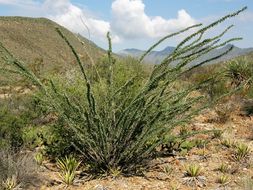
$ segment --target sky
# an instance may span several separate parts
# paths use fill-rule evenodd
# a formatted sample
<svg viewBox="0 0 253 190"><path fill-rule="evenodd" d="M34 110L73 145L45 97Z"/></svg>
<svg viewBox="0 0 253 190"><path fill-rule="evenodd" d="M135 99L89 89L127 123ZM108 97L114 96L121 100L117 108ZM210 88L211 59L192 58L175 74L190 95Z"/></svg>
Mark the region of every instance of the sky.
<svg viewBox="0 0 253 190"><path fill-rule="evenodd" d="M113 43L113 50L117 52L123 49L129 48L146 49L162 37L192 25L199 23L208 24L222 16L237 10L248 5L248 9L237 17L230 20L213 30L213 33L221 32L227 25L234 24L235 26L224 38L239 37L243 37L243 40L234 44L240 48L253 47L253 0L0 0L0 16L16 16L39 17L45 17L50 19L74 32L82 35L91 40L101 47L107 49L106 33L110 31ZM167 46L174 46L190 33L187 33L175 38L167 41L161 45L158 49L162 49Z"/></svg>

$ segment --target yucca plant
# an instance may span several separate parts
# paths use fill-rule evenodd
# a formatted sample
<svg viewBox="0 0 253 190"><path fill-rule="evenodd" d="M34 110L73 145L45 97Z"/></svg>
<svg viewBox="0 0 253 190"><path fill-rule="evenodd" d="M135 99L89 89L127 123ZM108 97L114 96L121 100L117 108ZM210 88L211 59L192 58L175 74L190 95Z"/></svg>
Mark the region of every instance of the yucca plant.
<svg viewBox="0 0 253 190"><path fill-rule="evenodd" d="M234 13L228 15L206 26L200 24L194 25L180 31L164 37L155 44L140 58L139 63L143 61L144 57L165 40L195 28L193 33L180 42L173 52L165 58L161 64L155 67L147 81L138 88L135 86L138 76L130 76L123 84L118 85L115 75L115 69L117 66L117 60L113 57L111 41L109 32L107 36L109 44L108 57L107 63L108 71L101 80L98 76L97 81L92 81L87 72L78 54L70 42L65 36L60 29L56 29L59 34L62 38L68 44L78 63L83 80L84 92L80 97L72 97L71 94L58 88L53 81L49 79L49 86L45 85L31 71L26 68L22 62L18 60L1 44L0 49L3 52L5 61L9 67L3 68L1 70L19 74L28 78L39 88L44 95L41 100L47 105L48 109L55 113L64 124L64 133L69 135L69 143L74 147L83 155L83 159L95 169L110 172L110 168L118 168L123 172L135 170L139 166L146 165L145 161L151 159L157 147L166 142L166 135L170 135L175 128L188 122L196 115L211 104L203 104L205 99L203 95L190 96L192 92L198 90L202 85L206 85L212 79L208 79L197 84L190 85L185 88L175 88L175 83L186 73L191 71L199 66L219 58L232 50L232 47L216 56L205 60L201 60L193 66L189 66L194 61L206 54L214 50L234 41L240 40L242 38L233 38L221 42L221 38L234 26L229 26L219 34L206 38L206 33L211 29L224 21L237 15L246 9L246 7ZM195 134L196 132L185 134L189 137ZM129 93L130 89L135 89L134 93Z"/></svg>
<svg viewBox="0 0 253 190"><path fill-rule="evenodd" d="M221 143L222 145L228 148L231 148L235 146L235 141L231 139L224 139Z"/></svg>
<svg viewBox="0 0 253 190"><path fill-rule="evenodd" d="M42 165L44 158L42 153L39 152L35 154L34 158L37 164L40 166Z"/></svg>
<svg viewBox="0 0 253 190"><path fill-rule="evenodd" d="M229 171L229 165L224 163L223 163L219 166L218 170L223 173L228 173Z"/></svg>
<svg viewBox="0 0 253 190"><path fill-rule="evenodd" d="M240 161L248 157L250 152L250 150L249 146L243 143L239 143L235 145L235 147L234 158L238 161Z"/></svg>
<svg viewBox="0 0 253 190"><path fill-rule="evenodd" d="M193 164L191 164L187 166L186 169L186 176L192 177L196 177L200 176L200 175L202 171L201 167L199 165Z"/></svg>
<svg viewBox="0 0 253 190"><path fill-rule="evenodd" d="M221 139L224 132L223 130L216 130L213 132L213 136L211 136L215 139Z"/></svg>
<svg viewBox="0 0 253 190"><path fill-rule="evenodd" d="M171 165L167 164L166 165L162 167L164 173L166 173L168 175L172 174L173 170L173 167Z"/></svg>
<svg viewBox="0 0 253 190"><path fill-rule="evenodd" d="M57 159L57 166L60 170L60 176L63 182L68 186L73 184L75 179L77 170L81 162L79 162L72 156L66 156L66 157L61 159Z"/></svg>
<svg viewBox="0 0 253 190"><path fill-rule="evenodd" d="M122 172L120 169L121 168L111 168L110 171L110 175L114 178L116 178L120 176Z"/></svg>
<svg viewBox="0 0 253 190"><path fill-rule="evenodd" d="M230 180L229 176L225 175L221 175L217 180L217 182L221 184L222 186L226 186L230 181Z"/></svg>
<svg viewBox="0 0 253 190"><path fill-rule="evenodd" d="M18 184L18 181L17 176L13 175L13 176L8 178L4 181L2 182L2 186L4 189L5 190L12 190L21 189L20 186L21 188L21 184Z"/></svg>
<svg viewBox="0 0 253 190"><path fill-rule="evenodd" d="M168 188L171 190L179 190L180 188L180 184L178 183L171 183L170 187Z"/></svg>
<svg viewBox="0 0 253 190"><path fill-rule="evenodd" d="M251 62L244 57L243 58L239 58L232 61L228 63L226 70L227 70L226 75L231 81L231 85L234 86L238 86L245 82L245 81L249 81L245 84L245 86L247 89L252 81L248 79L252 78L253 68L253 66Z"/></svg>
<svg viewBox="0 0 253 190"><path fill-rule="evenodd" d="M206 179L205 177L200 174L204 173L202 172L202 168L199 165L195 164L191 164L187 166L186 165L185 177L183 179L183 183L187 185L194 186L202 186L200 187L204 186Z"/></svg>

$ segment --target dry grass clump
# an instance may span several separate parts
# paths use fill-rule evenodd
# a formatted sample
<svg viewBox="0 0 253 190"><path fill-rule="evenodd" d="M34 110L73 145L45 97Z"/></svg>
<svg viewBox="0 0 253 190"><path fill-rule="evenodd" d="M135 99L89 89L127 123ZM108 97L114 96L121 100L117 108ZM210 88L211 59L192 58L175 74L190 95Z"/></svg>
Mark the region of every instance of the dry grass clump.
<svg viewBox="0 0 253 190"><path fill-rule="evenodd" d="M36 173L36 168L37 170L36 163L33 158L30 154L20 153L19 154L7 152L8 151L1 150L0 153L0 189L10 189L21 188L25 188L30 185L33 185L38 182L38 179Z"/></svg>
<svg viewBox="0 0 253 190"><path fill-rule="evenodd" d="M243 190L253 190L253 179L248 177L248 178L242 180L242 185L241 185Z"/></svg>

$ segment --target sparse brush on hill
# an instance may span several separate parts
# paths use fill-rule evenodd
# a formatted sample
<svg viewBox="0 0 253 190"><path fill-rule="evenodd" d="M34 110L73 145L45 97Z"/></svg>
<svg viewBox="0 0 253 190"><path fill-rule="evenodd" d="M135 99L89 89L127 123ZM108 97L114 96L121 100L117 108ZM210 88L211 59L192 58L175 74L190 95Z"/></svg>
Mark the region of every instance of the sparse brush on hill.
<svg viewBox="0 0 253 190"><path fill-rule="evenodd" d="M79 67L75 64L75 58L72 53L68 48L65 42L61 38L55 30L55 27L60 27L78 53L82 60L86 63L86 68L93 64L88 57L91 56L95 62L107 52L97 46L92 42L82 37L71 32L65 28L50 20L45 18L38 18L16 17L11 16L7 17L0 16L0 40L2 44L20 60L24 61L24 65L36 74L41 80L49 74L58 73L64 73L70 69L77 68ZM0 71L0 86L16 86L29 87L30 81L22 77L12 74ZM4 55L0 51L0 67L4 66L7 69L2 58Z"/></svg>
<svg viewBox="0 0 253 190"><path fill-rule="evenodd" d="M111 39L109 33L107 35L109 43L108 57L106 62L107 66L106 75L99 79L99 76L95 81L91 80L78 54L62 31L58 28L57 31L70 48L76 59L80 69L82 78L81 85L84 90L79 97L72 96L69 92L63 89L59 89L53 81L49 79L49 85L44 84L6 49L1 44L0 49L5 55L4 59L12 68L9 72L14 72L30 79L43 92L42 101L46 103L47 107L62 121L63 125L62 131L72 137L66 140L71 145L80 152L83 158L83 163L88 163L97 171L111 171L117 169L123 172L135 171L137 167L145 165L147 160L151 159L156 148L166 142L167 136L173 135L172 132L176 127L190 121L193 117L211 104L202 104L205 100L204 96L200 95L193 96L192 93L201 87L211 81L212 77L206 80L196 84L192 84L184 88L175 88L178 79L184 74L202 65L218 58L232 50L232 47L226 51L215 57L200 62L196 65L191 67L187 67L191 62L215 49L242 38L234 38L221 42L223 35L230 30L232 26L228 27L218 35L208 38L204 38L205 34L211 29L226 20L237 15L246 9L246 7L234 13L230 14L207 26L203 26L199 24L187 28L178 32L166 36L155 44L142 56L137 65L141 63L145 56L164 40L175 36L194 28L197 31L184 39L175 49L161 64L156 66L149 77L144 83L140 74L135 74L131 76L123 77L124 73L119 74L116 72L125 72L118 69L117 60L112 55ZM171 62L177 62L176 66L170 67ZM189 137L196 133L196 132L185 135ZM121 82L117 81L120 76Z"/></svg>
<svg viewBox="0 0 253 190"><path fill-rule="evenodd" d="M216 98L225 94L229 92L229 90L227 87L227 82L223 74L217 75L216 76L217 70L210 70L210 71L198 73L196 73L196 75L194 79L195 82L199 82L204 81L211 78L211 81L207 84L202 86L199 90L203 93L207 95L210 99L210 100L214 100ZM214 76L216 77L211 77Z"/></svg>
<svg viewBox="0 0 253 190"><path fill-rule="evenodd" d="M30 125L32 120L38 116L38 114L35 110L36 105L31 104L33 101L31 96L29 95L24 96L12 95L11 99L1 99L0 97L0 149L8 147L9 148L14 150L18 150L22 147L23 147L25 139L23 137L23 133L26 128Z"/></svg>

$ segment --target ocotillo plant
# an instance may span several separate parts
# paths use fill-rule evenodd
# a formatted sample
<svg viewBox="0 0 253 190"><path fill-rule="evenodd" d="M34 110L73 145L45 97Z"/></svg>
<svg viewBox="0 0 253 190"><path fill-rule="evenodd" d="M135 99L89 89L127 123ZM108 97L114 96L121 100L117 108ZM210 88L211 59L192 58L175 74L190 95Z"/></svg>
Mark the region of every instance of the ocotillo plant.
<svg viewBox="0 0 253 190"><path fill-rule="evenodd" d="M219 58L233 49L231 48L217 56L201 61L193 66L188 66L194 61L213 50L224 46L242 38L234 38L223 41L220 40L233 26L229 26L219 34L210 37L206 37L206 33L211 29L228 19L237 15L246 9L246 7L236 12L228 15L206 26L198 24L164 37L155 44L140 58L139 62L143 61L144 57L165 40L195 28L193 33L180 42L173 52L164 59L162 63L154 68L152 73L146 82L138 91L131 96L124 97L124 93L135 84L135 77L129 78L122 87L116 88L115 84L114 69L117 62L113 57L109 32L107 36L109 42L108 59L109 72L105 81L100 81L102 85L106 86L102 94L96 94L94 84L89 78L84 66L76 51L60 29L56 29L59 34L68 45L73 53L79 66L83 79L83 83L85 90L82 97L78 98L72 98L69 94L58 89L52 80L50 80L50 87L45 86L40 80L19 61L1 44L1 50L7 63L14 68L7 71L20 74L32 80L41 90L44 94L43 99L51 110L60 118L64 121L66 128L66 133L71 133L72 138L69 142L83 155L83 159L98 169L109 171L116 168L120 168L123 172L135 169L149 159L157 147L164 143L166 136L171 134L174 128L189 121L202 110L208 106L208 104L199 106L205 97L200 95L191 96L191 93L196 90L202 85L208 83L209 79L198 84L189 85L187 88L175 89L174 85L183 74L199 66Z"/></svg>

